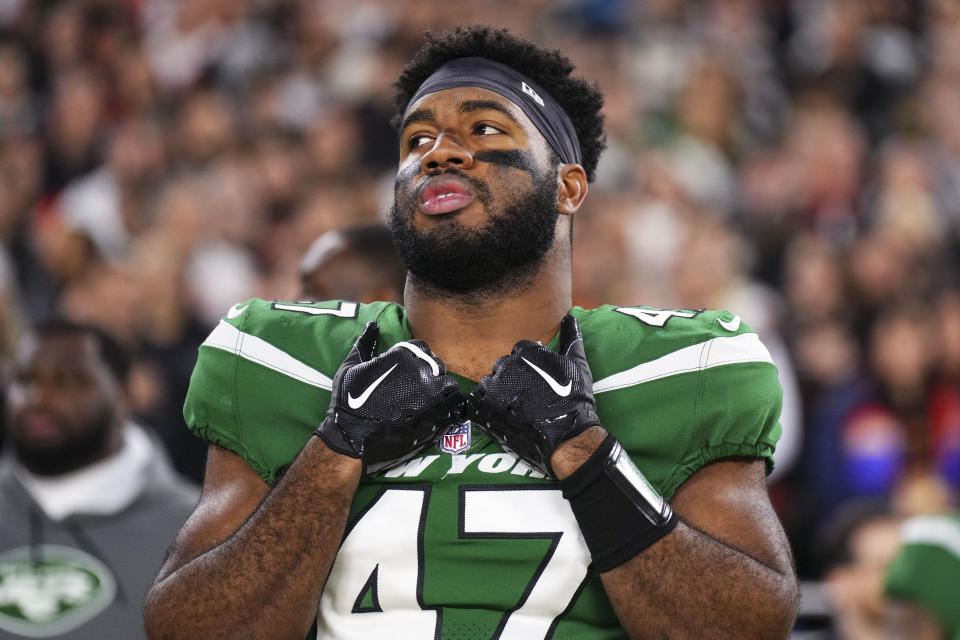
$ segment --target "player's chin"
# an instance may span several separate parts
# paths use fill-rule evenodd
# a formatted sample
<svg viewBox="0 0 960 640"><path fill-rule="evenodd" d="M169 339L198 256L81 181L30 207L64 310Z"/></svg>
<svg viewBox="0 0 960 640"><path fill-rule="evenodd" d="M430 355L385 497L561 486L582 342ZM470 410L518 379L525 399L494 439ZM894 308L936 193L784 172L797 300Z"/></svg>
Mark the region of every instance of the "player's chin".
<svg viewBox="0 0 960 640"><path fill-rule="evenodd" d="M62 435L57 436L11 438L11 443L16 450L19 457L24 460L37 460L43 463L57 463L70 456L73 452L73 446L69 439Z"/></svg>

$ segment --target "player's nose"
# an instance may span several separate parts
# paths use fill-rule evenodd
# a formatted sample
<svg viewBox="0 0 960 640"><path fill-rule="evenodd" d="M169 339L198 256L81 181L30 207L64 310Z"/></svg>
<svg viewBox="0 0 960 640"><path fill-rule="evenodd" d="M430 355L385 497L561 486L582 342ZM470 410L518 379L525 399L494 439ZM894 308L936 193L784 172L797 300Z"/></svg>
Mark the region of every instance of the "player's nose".
<svg viewBox="0 0 960 640"><path fill-rule="evenodd" d="M436 139L429 151L421 157L421 165L423 170L427 172L452 167L467 169L473 165L473 154L453 136L442 132Z"/></svg>

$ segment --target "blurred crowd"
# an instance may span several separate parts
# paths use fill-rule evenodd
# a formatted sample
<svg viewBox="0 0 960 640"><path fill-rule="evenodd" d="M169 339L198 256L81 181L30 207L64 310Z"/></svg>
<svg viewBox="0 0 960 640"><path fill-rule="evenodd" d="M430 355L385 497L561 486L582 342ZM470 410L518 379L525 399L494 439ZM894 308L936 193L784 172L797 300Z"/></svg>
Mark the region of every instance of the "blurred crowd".
<svg viewBox="0 0 960 640"><path fill-rule="evenodd" d="M128 395L136 417L161 435L181 472L199 480L204 456L183 425L180 410L198 345L229 306L248 297L291 298L298 294L298 263L313 239L327 231L382 220L390 199L398 149L390 126L392 82L427 29L476 22L499 24L565 52L605 92L608 147L575 228L575 303L731 309L759 331L775 355L787 395L784 444L771 485L776 506L790 534L802 577L818 577L827 561L818 544L836 514L855 500L884 498L899 516L938 512L955 503L960 477L960 3L950 0L537 0L448 3L406 0L1 0L0 5L0 359L8 358L25 326L56 313L105 328L135 354Z"/></svg>

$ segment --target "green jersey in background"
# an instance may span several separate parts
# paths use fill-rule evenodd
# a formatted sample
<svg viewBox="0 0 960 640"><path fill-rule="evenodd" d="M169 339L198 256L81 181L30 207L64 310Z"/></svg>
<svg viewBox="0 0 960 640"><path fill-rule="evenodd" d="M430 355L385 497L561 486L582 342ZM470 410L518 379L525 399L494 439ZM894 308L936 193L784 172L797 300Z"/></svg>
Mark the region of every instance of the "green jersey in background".
<svg viewBox="0 0 960 640"><path fill-rule="evenodd" d="M888 570L885 591L890 596L906 600L920 605L933 614L949 637L960 640L960 513L931 516L918 516L907 521L902 528L903 546Z"/></svg>

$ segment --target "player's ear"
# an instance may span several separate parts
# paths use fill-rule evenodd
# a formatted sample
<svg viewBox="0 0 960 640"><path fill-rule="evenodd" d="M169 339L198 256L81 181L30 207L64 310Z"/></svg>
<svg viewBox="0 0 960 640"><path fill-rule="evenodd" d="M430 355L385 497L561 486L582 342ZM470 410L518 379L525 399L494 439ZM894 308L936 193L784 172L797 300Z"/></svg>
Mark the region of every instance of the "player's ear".
<svg viewBox="0 0 960 640"><path fill-rule="evenodd" d="M587 193L588 184L585 172L579 164L561 164L558 171L558 194L557 211L563 215L572 215L578 210Z"/></svg>

